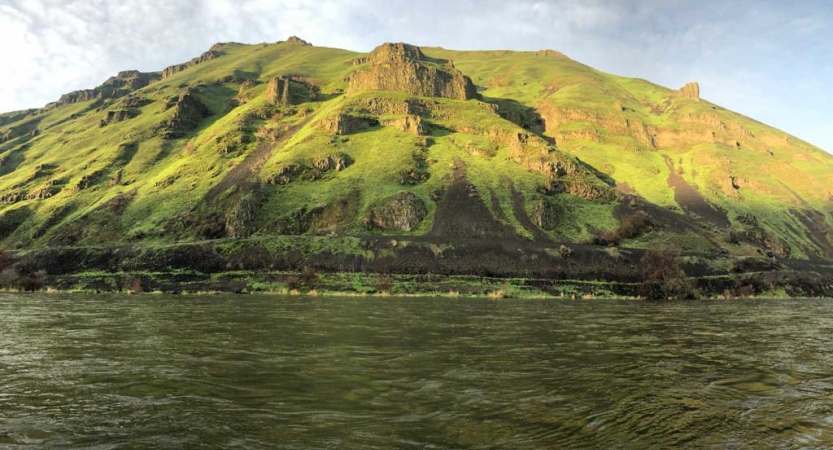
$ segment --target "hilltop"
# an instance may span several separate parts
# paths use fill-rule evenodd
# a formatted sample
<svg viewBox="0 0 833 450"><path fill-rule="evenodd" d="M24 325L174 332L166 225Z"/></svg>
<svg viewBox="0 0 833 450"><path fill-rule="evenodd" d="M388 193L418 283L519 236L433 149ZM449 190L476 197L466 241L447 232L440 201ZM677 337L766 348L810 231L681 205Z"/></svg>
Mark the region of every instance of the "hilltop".
<svg viewBox="0 0 833 450"><path fill-rule="evenodd" d="M709 102L695 81L673 90L645 81L603 73L557 52L462 51L384 43L368 54L315 46L295 36L284 42L252 45L220 42L193 60L151 73L124 70L93 89L69 93L43 108L0 114L0 245L13 257L0 260L23 275L44 269L57 285L80 286L91 273L107 272L91 284L121 290L119 278L131 273L179 274L165 287L194 281L210 288L213 274L247 270L246 279L265 279L279 287L300 268L330 273L354 273L474 275L549 280L539 290L557 294L559 279L623 283L609 290L629 294L644 274L644 254L650 249L681 251L684 269L710 291L751 286L759 292L796 287L792 275L814 276L803 292L813 294L829 289L829 263L833 254L833 157L800 139ZM765 282L756 277L763 272L779 274Z"/></svg>

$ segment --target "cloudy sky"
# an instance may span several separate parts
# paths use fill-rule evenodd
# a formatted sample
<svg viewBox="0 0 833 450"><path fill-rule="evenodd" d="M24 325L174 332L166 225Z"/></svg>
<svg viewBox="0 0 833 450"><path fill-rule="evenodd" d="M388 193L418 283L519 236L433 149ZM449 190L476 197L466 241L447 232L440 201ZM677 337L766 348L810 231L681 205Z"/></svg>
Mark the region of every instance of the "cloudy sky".
<svg viewBox="0 0 833 450"><path fill-rule="evenodd" d="M295 34L318 45L366 51L386 40L459 49L556 49L577 60L607 72L643 78L675 89L688 81L699 81L704 98L782 129L833 152L833 3L827 0L758 1L668 0L546 0L348 0L0 0L0 111L39 107L71 90L94 87L118 71L127 69L156 70L190 59L219 41L274 42Z"/></svg>

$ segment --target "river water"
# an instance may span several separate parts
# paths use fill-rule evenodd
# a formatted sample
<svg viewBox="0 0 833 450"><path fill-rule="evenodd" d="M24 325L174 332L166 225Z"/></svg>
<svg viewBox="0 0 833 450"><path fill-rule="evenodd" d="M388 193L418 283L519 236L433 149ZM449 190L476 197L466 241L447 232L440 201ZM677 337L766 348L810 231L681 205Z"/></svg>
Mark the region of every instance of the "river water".
<svg viewBox="0 0 833 450"><path fill-rule="evenodd" d="M311 298L267 296L186 296L22 295L0 294L0 448L172 448L401 449L682 448L833 448L833 300L754 301L662 303L603 301L549 301L369 298Z"/></svg>

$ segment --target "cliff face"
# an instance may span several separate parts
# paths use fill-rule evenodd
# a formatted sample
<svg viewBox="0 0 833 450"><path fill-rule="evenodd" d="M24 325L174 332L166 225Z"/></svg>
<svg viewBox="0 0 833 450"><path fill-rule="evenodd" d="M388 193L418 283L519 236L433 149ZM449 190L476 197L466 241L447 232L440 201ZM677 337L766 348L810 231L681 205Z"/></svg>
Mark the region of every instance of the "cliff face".
<svg viewBox="0 0 833 450"><path fill-rule="evenodd" d="M475 87L470 78L449 64L441 65L429 60L418 47L398 42L397 44L384 44L374 49L369 58L370 68L353 72L350 79L348 94L356 93L365 90L373 90L396 91L424 97L439 97L462 100L474 99L478 97Z"/></svg>
<svg viewBox="0 0 833 450"><path fill-rule="evenodd" d="M123 97L160 79L160 73L157 72L147 73L132 70L118 73L116 76L110 78L101 85L93 89L81 90L62 95L56 104L58 106L79 102L100 99L113 99Z"/></svg>
<svg viewBox="0 0 833 450"><path fill-rule="evenodd" d="M214 59L222 55L221 52L212 48L201 55L185 63L170 66L164 69L161 74L161 78L167 78L184 70Z"/></svg>
<svg viewBox="0 0 833 450"><path fill-rule="evenodd" d="M454 240L470 232L502 245L504 238L575 244L601 242L618 229L621 220L641 211L652 216L652 230L642 235L621 231L623 247L645 248L671 243L702 255L721 251L740 257L833 258L833 158L796 138L700 99L696 82L678 90L598 72L556 52L458 51L386 43L368 54L312 46L294 37L280 43L251 45L222 42L191 61L170 67L163 73L122 72L96 88L70 93L48 108L0 114L0 246L25 249L51 245L104 245L291 234L357 236L403 235ZM120 206L118 215L105 207L113 198Z"/></svg>

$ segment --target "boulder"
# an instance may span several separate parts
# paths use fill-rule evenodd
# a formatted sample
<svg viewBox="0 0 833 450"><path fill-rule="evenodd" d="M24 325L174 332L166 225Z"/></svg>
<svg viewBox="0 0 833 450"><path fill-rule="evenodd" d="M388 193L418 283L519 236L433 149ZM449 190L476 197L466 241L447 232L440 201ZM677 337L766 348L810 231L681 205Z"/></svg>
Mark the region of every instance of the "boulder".
<svg viewBox="0 0 833 450"><path fill-rule="evenodd" d="M351 75L349 83L348 94L366 90L396 91L424 97L439 97L462 100L479 98L472 80L450 65L441 66L424 55L419 47L402 43L392 44L388 43L375 48L369 58L370 68L358 70Z"/></svg>
<svg viewBox="0 0 833 450"><path fill-rule="evenodd" d="M422 200L414 194L410 192L402 192L384 200L371 209L365 221L365 225L369 228L373 228L390 231L402 231L406 232L414 230L428 214L427 208Z"/></svg>

